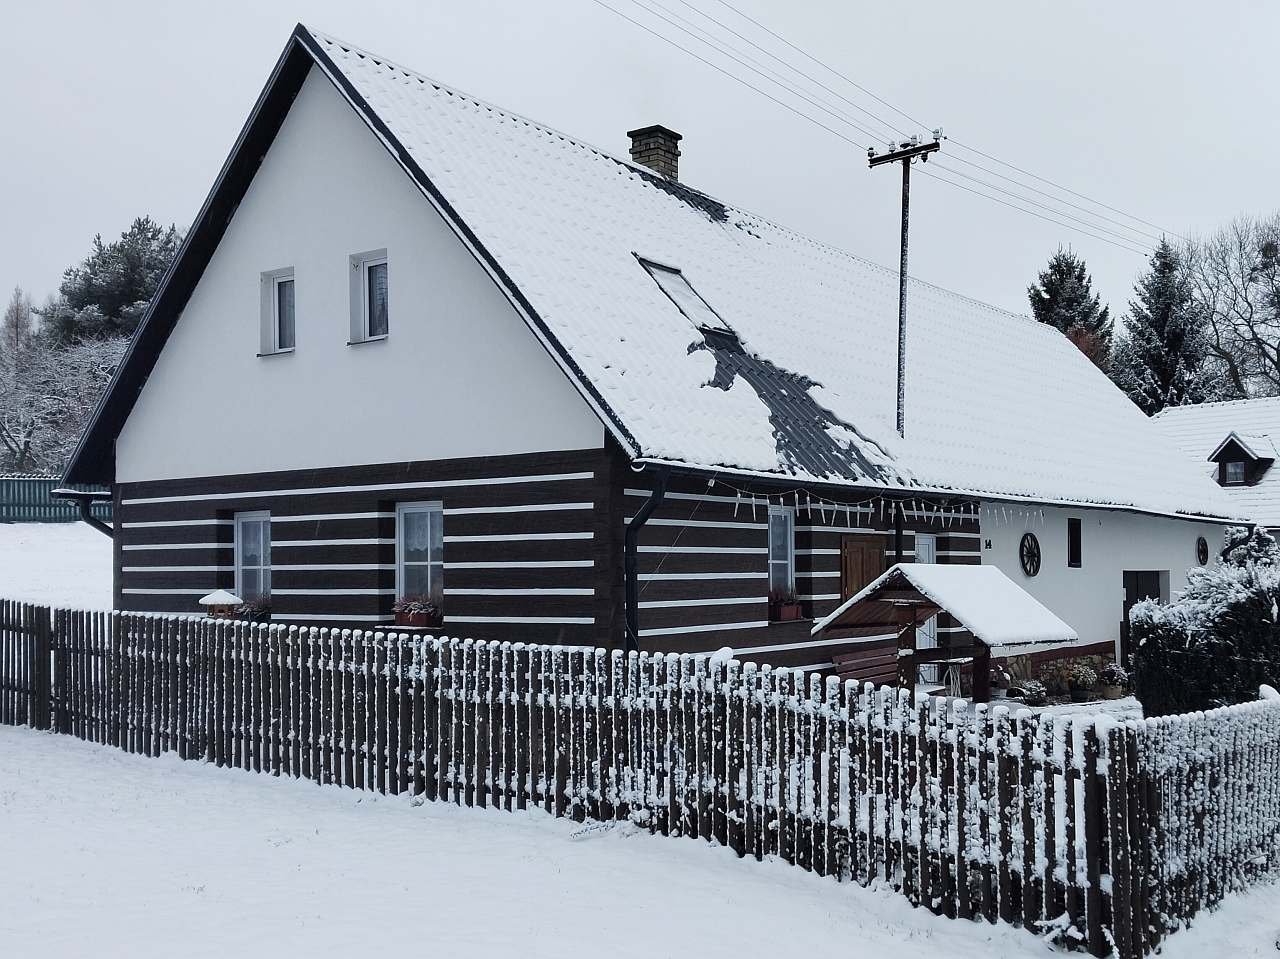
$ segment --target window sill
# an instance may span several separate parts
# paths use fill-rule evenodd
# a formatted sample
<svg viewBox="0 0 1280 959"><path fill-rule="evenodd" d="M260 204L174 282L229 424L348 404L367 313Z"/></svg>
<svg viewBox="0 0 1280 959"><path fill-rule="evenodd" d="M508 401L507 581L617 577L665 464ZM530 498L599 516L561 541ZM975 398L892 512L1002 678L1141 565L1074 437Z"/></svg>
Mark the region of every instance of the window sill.
<svg viewBox="0 0 1280 959"><path fill-rule="evenodd" d="M292 354L296 348L290 347L291 348L281 349L263 352L256 354L258 358L264 358L268 357Z"/></svg>
<svg viewBox="0 0 1280 959"><path fill-rule="evenodd" d="M355 340L349 340L346 345L349 346L355 346L372 343L382 342L388 339L389 334L383 334L378 336Z"/></svg>

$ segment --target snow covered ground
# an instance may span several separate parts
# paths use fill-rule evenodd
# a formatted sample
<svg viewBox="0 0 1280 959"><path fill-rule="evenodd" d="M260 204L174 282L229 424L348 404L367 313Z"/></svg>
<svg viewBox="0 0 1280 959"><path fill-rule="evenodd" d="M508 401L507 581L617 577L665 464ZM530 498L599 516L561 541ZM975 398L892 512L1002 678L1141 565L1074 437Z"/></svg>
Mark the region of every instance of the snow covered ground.
<svg viewBox="0 0 1280 959"><path fill-rule="evenodd" d="M177 760L144 758L46 733L0 726L0 954L47 957L343 956L376 954L388 950L466 957L504 954L565 959L606 953L614 957L732 959L763 955L814 955L845 951L910 959L1046 956L1048 947L1025 931L936 918L889 891L834 884L776 862L737 861L728 851L687 840L654 838L629 827L586 828L539 813L509 814L379 797ZM1268 887L1240 897L1171 941L1166 957L1273 955L1280 894Z"/></svg>
<svg viewBox="0 0 1280 959"><path fill-rule="evenodd" d="M10 524L0 523L0 597L84 609L109 609L112 605L112 541L83 523L32 523Z"/></svg>

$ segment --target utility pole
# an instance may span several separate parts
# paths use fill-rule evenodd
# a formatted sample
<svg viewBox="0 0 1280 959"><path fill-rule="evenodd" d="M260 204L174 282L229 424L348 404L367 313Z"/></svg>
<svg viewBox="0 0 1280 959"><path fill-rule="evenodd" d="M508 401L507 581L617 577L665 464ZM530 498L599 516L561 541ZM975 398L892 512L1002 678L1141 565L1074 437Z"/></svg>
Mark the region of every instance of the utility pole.
<svg viewBox="0 0 1280 959"><path fill-rule="evenodd" d="M926 163L929 155L940 150L941 130L935 130L933 142L921 143L918 137L905 141L884 154L877 154L873 148L868 150L870 168L901 161L902 167L901 234L898 345L897 397L896 420L897 430L900 436L905 436L905 409L906 337L909 204L911 163L917 158Z"/></svg>

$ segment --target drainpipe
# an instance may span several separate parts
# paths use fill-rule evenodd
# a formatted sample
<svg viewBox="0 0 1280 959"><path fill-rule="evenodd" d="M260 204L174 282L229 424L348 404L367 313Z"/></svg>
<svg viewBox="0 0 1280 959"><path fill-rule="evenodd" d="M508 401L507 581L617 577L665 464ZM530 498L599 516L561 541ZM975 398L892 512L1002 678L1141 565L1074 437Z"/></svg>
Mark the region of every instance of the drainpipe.
<svg viewBox="0 0 1280 959"><path fill-rule="evenodd" d="M624 535L625 633L625 647L628 652L639 650L638 635L638 604L639 600L638 577L638 540L640 531L655 510L664 500L670 471L664 468L655 472L653 489L649 497L643 502L626 528Z"/></svg>
<svg viewBox="0 0 1280 959"><path fill-rule="evenodd" d="M105 501L110 498L110 494L87 492L64 488L52 490L49 496L53 498L73 501L78 509L80 519L93 528L110 538L114 538L114 528L91 514L91 505L95 502Z"/></svg>
<svg viewBox="0 0 1280 959"><path fill-rule="evenodd" d="M902 564L904 557L904 523L902 501L895 501L894 508L894 548L895 564Z"/></svg>

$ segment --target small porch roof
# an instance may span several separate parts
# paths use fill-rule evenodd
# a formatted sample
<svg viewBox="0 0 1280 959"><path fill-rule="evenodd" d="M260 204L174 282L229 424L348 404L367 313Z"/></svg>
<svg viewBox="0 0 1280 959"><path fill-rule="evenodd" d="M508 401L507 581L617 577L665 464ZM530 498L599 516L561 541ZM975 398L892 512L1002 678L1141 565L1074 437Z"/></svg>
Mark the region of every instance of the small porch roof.
<svg viewBox="0 0 1280 959"><path fill-rule="evenodd" d="M1078 633L994 566L898 563L813 626L813 635L829 629L878 627L898 629L902 626L901 607L915 607L915 622L920 622L941 611L949 614L997 656L1009 656L1079 643Z"/></svg>

